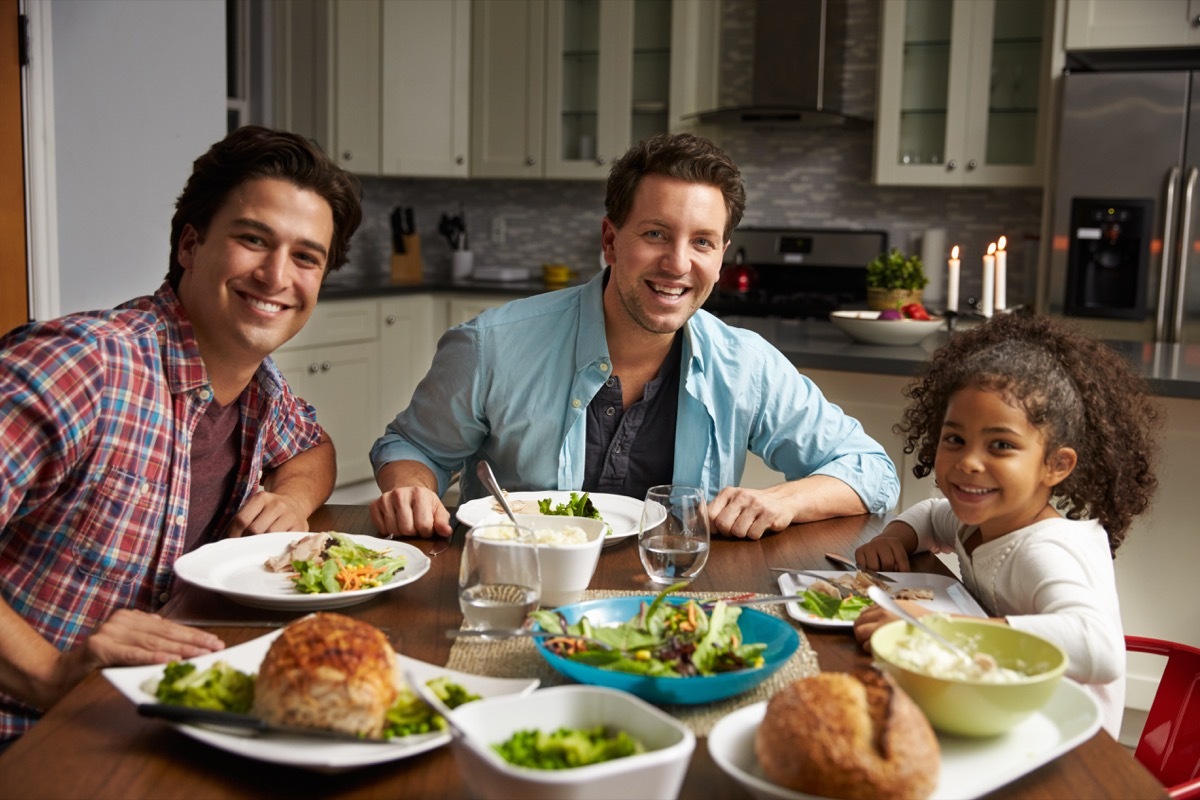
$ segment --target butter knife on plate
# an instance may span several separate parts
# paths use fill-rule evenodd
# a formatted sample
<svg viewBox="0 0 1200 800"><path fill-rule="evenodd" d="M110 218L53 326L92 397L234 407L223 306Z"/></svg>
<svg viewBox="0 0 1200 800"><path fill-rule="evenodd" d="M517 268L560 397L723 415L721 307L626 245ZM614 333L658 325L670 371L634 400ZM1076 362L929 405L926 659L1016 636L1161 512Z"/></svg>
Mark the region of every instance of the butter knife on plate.
<svg viewBox="0 0 1200 800"><path fill-rule="evenodd" d="M895 583L895 579L877 571L867 568L860 567L852 560L840 555L826 552L825 556L830 562L845 570L856 572L861 572L874 579L887 583Z"/></svg>
<svg viewBox="0 0 1200 800"><path fill-rule="evenodd" d="M347 732L271 724L257 717L247 714L163 703L142 703L137 705L137 710L140 715L179 723L241 729L255 735L299 736L368 744L394 744L395 740L362 737Z"/></svg>

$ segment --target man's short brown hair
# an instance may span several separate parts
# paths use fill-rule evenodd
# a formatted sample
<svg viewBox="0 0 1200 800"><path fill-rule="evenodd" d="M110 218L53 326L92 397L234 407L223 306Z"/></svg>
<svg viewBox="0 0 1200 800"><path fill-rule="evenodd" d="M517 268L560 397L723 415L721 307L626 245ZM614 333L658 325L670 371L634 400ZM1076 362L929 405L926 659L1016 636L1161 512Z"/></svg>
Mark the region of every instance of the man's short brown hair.
<svg viewBox="0 0 1200 800"><path fill-rule="evenodd" d="M623 225L632 206L637 189L643 176L647 174L656 174L715 187L722 192L727 216L722 240L728 241L730 234L741 221L745 206L745 191L739 170L725 152L707 139L687 133L657 135L635 145L614 163L607 182L605 208L608 219L619 228Z"/></svg>
<svg viewBox="0 0 1200 800"><path fill-rule="evenodd" d="M180 239L186 225L190 224L203 237L217 212L235 188L250 180L275 179L285 181L301 189L311 190L329 203L333 219L333 234L327 262L326 274L340 268L348 259L351 238L362 220L361 187L355 178L337 165L313 142L297 134L250 125L235 130L194 161L193 171L177 201L171 229L168 280L177 291L184 271L177 258Z"/></svg>

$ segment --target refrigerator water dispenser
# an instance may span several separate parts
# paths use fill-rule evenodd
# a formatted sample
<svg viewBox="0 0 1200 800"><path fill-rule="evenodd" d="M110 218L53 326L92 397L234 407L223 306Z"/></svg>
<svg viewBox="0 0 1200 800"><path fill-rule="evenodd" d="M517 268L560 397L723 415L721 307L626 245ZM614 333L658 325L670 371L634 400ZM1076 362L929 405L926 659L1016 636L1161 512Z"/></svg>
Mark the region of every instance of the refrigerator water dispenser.
<svg viewBox="0 0 1200 800"><path fill-rule="evenodd" d="M1091 317L1142 320L1147 316L1146 294L1148 281L1153 200L1148 198L1127 199L1073 198L1071 212L1072 221L1064 309L1068 315Z"/></svg>

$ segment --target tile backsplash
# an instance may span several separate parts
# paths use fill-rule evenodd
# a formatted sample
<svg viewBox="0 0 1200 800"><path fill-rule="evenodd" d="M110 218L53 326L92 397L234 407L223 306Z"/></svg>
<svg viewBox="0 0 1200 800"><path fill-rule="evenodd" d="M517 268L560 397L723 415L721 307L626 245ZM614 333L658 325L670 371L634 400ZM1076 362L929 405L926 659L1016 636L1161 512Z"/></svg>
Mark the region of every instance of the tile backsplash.
<svg viewBox="0 0 1200 800"><path fill-rule="evenodd" d="M947 248L956 243L963 249L962 299L979 295L982 251L1002 233L1009 239L1009 305L1032 301L1042 198L1041 189L966 189L876 186L872 182L874 127L862 129L722 127L701 131L719 143L740 166L747 188L747 210L742 226L886 229L891 246L918 253L917 237L928 227L945 228ZM436 231L440 215L464 212L476 265L538 268L544 262L561 262L587 273L599 269L599 240L604 194L603 181L413 179L364 177L364 222L353 243L348 272L386 274L390 247L388 216L393 205L413 205L428 276L449 278L450 246ZM847 0L847 43L843 94L847 111L873 119L877 71L879 8L877 0ZM731 104L748 93L753 20L753 0L724 0L722 10L721 104ZM504 243L492 241L493 221L502 217ZM926 268L945 271L944 262Z"/></svg>

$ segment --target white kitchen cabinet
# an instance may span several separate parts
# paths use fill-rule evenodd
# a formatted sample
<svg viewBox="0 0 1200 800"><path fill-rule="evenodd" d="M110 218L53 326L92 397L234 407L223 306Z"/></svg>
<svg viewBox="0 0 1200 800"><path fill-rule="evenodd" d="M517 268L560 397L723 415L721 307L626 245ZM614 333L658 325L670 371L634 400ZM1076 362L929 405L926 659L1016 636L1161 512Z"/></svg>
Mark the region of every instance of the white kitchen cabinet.
<svg viewBox="0 0 1200 800"><path fill-rule="evenodd" d="M639 139L682 127L682 115L713 104L716 83L714 51L717 5L709 0L495 0L475 5L473 22L472 129L472 174L480 177L555 178L606 178L613 160Z"/></svg>
<svg viewBox="0 0 1200 800"><path fill-rule="evenodd" d="M1066 0L1065 50L1120 48L1189 47L1200 45L1200 0Z"/></svg>
<svg viewBox="0 0 1200 800"><path fill-rule="evenodd" d="M488 294L470 295L456 294L449 297L446 303L446 328L469 321L487 309L500 306L516 298L510 295L492 295Z"/></svg>
<svg viewBox="0 0 1200 800"><path fill-rule="evenodd" d="M537 178L543 176L543 117L545 57L544 51L545 1L541 0L489 0L475 4L472 10L471 102L471 175L477 177Z"/></svg>
<svg viewBox="0 0 1200 800"><path fill-rule="evenodd" d="M880 5L882 14L876 130L875 179L877 184L957 186L1037 186L1043 181L1049 66L1053 3L1042 0L890 0Z"/></svg>
<svg viewBox="0 0 1200 800"><path fill-rule="evenodd" d="M379 347L379 302L374 300L320 301L306 326L272 356L295 393L316 408L318 420L329 434L336 447L339 485L369 479L373 474L368 457L369 449L379 433L380 368Z"/></svg>
<svg viewBox="0 0 1200 800"><path fill-rule="evenodd" d="M468 176L470 85L470 0L383 0L382 94L379 102L382 116L382 174L387 175L449 177Z"/></svg>
<svg viewBox="0 0 1200 800"><path fill-rule="evenodd" d="M382 435L385 425L409 404L413 392L430 367L435 349L437 332L435 328L434 300L427 294L384 299L380 301L380 332L379 341L380 363L380 421L374 436Z"/></svg>
<svg viewBox="0 0 1200 800"><path fill-rule="evenodd" d="M381 109L383 105L381 90L382 50L381 31L382 6L378 0L334 0L331 9L331 87L329 128L331 133L330 152L344 169L361 174L379 174L381 166Z"/></svg>
<svg viewBox="0 0 1200 800"><path fill-rule="evenodd" d="M381 175L463 177L467 175L469 123L470 0L299 0L279 5L276 26L277 124L316 139L342 167L358 174Z"/></svg>

